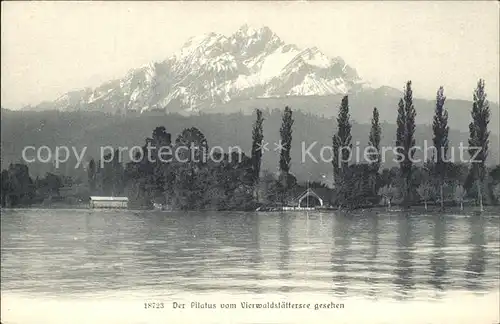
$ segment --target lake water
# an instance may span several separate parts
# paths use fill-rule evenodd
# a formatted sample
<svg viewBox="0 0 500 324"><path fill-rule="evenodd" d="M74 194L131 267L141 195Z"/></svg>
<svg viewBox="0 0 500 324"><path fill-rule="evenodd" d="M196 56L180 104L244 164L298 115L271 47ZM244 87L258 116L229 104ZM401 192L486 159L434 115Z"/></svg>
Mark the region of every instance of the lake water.
<svg viewBox="0 0 500 324"><path fill-rule="evenodd" d="M68 210L1 210L1 323L93 323L113 324L166 323L437 323L499 324L500 249L499 217L490 216L366 214L362 215L345 215L330 213L200 213ZM309 304L311 308L242 308L241 302ZM332 304L337 308L315 308L317 304ZM236 308L223 309L221 304L236 304ZM185 308L173 308L174 304L185 304ZM216 309L201 307L213 303ZM156 308L144 308L149 302Z"/></svg>

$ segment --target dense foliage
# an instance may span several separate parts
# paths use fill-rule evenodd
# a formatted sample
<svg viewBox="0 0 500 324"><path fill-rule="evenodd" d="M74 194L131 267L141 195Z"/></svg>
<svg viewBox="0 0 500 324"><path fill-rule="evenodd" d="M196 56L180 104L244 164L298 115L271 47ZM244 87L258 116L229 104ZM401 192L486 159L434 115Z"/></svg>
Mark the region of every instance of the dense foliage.
<svg viewBox="0 0 500 324"><path fill-rule="evenodd" d="M446 165L448 148L449 142L448 137L449 133L448 120L448 112L445 110L444 105L446 98L444 95L444 90L442 86L437 90L435 114L433 120L433 143L435 147L435 157L433 157L434 167L432 171L435 179L437 179L439 188L441 207L443 210L444 206L444 201L443 188L446 175Z"/></svg>
<svg viewBox="0 0 500 324"><path fill-rule="evenodd" d="M365 163L351 160L352 138L348 96L342 99L332 140L334 187L312 182L300 183L291 172L292 156L292 131L303 135L295 120L303 126L305 114L294 115L288 106L280 115L281 127L271 129L280 139L276 174L260 167L266 150L264 144L264 120L274 118L272 114L257 110L251 131L246 136L251 139L250 156L241 151L214 152L209 145L209 138L197 127L189 127L181 130L173 142L171 135L164 126L155 127L150 137L145 137L145 143L129 162L118 149L97 161L91 159L82 178L73 178L52 172L33 180L26 165L19 163L10 164L1 174L1 206L16 207L62 200L74 203L84 201L91 195L112 196L127 196L133 208L152 208L155 204L175 209L253 210L259 206L292 205L298 194L309 188L321 193L323 201L328 205L351 209L382 205L402 204L407 207L417 204L438 204L443 208L450 204L462 206L471 200L479 205L500 203L500 165L488 167L486 163L489 145L489 107L484 90L484 81L480 80L475 91L469 130L469 146L479 148L479 153L469 148L469 153L478 163L457 163L446 160L449 140L448 114L444 107L445 100L443 88L438 89L432 128L436 155L422 164L415 164L411 160L415 153L412 148L416 142L415 109L410 81L406 84L405 91L398 105L395 140L401 160L398 166L382 168L381 152L383 136L377 108L373 109L371 127L367 135L371 159ZM165 158L165 148L180 154L173 159Z"/></svg>
<svg viewBox="0 0 500 324"><path fill-rule="evenodd" d="M470 135L469 142L469 154L471 155L472 169L472 176L476 182L478 194L479 203L482 209L483 201L482 188L484 184L485 172L485 162L488 155L489 141L489 135L488 126L490 119L490 113L489 104L486 98L486 94L484 88L485 85L484 80L479 80L473 95L473 105L471 113L472 120L469 126L469 131Z"/></svg>
<svg viewBox="0 0 500 324"><path fill-rule="evenodd" d="M414 188L414 184L412 182L413 160L415 155L415 139L414 135L415 131L415 123L416 111L413 102L413 92L411 86L411 81L407 81L403 97L399 102L398 109L396 143L400 167L401 175L404 180L404 187L403 191L404 203L408 206L413 198L412 193L412 188Z"/></svg>

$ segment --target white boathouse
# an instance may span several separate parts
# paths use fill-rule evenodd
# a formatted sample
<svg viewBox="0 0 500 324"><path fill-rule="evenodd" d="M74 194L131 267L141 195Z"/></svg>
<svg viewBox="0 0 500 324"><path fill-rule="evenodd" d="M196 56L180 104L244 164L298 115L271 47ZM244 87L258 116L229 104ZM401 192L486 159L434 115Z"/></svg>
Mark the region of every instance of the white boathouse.
<svg viewBox="0 0 500 324"><path fill-rule="evenodd" d="M112 197L94 196L90 196L89 201L89 207L92 208L108 208L115 209L113 208L122 209L127 209L128 207L128 203L129 199L126 197Z"/></svg>
<svg viewBox="0 0 500 324"><path fill-rule="evenodd" d="M302 208L315 207L322 207L324 206L324 202L323 198L318 195L313 189L309 188L308 189L301 193L302 194L297 195L295 199L293 199L291 205Z"/></svg>

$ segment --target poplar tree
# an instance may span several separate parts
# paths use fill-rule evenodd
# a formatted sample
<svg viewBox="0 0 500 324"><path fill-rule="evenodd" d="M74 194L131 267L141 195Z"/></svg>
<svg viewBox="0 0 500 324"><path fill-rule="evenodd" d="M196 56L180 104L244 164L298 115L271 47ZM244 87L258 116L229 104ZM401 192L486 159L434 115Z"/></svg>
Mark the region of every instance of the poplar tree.
<svg viewBox="0 0 500 324"><path fill-rule="evenodd" d="M252 137L252 148L251 152L252 162L252 171L253 181L255 185L258 181L260 172L262 156L263 152L262 151L262 144L264 136L263 135L263 123L264 119L262 115L262 111L258 108L256 111L256 119L253 126Z"/></svg>
<svg viewBox="0 0 500 324"><path fill-rule="evenodd" d="M448 113L444 107L444 105L446 98L444 95L444 88L440 87L437 92L435 114L433 120L433 143L436 150L436 155L434 159L434 171L439 188L441 205L441 209L444 210L444 197L443 190L446 173L446 160L449 142L448 137L449 130L448 123Z"/></svg>
<svg viewBox="0 0 500 324"><path fill-rule="evenodd" d="M399 100L398 110L397 127L396 142L398 158L401 174L403 178L405 187L403 191L405 204L409 208L412 188L412 173L413 159L415 152L415 140L414 136L415 130L415 122L416 112L413 103L413 98L411 86L411 81L408 81L405 88L403 98Z"/></svg>
<svg viewBox="0 0 500 324"><path fill-rule="evenodd" d="M344 96L341 102L337 119L337 133L333 135L332 142L333 140L333 169L335 178L335 182L342 180L342 176L348 166L348 162L352 147L351 139L352 141L351 130L352 126L350 122L348 96ZM343 159L341 162L339 158Z"/></svg>
<svg viewBox="0 0 500 324"><path fill-rule="evenodd" d="M292 128L294 121L292 115L292 111L289 107L285 107L285 109L282 118L282 124L280 129L281 145L279 164L279 168L283 173L288 174L290 169L290 165L291 159L290 154L292 138Z"/></svg>
<svg viewBox="0 0 500 324"><path fill-rule="evenodd" d="M92 158L89 163L87 168L88 180L90 194L95 194L96 186L96 165L94 159Z"/></svg>
<svg viewBox="0 0 500 324"><path fill-rule="evenodd" d="M484 80L480 79L477 84L477 88L473 91L473 105L471 113L472 121L469 125L469 148L468 150L471 157L472 170L472 174L477 186L478 198L481 210L483 212L482 185L485 175L485 161L488 155L489 135L488 126L490 118L490 111L489 104L486 98L487 96L484 89L485 85Z"/></svg>
<svg viewBox="0 0 500 324"><path fill-rule="evenodd" d="M379 121L379 113L377 108L375 107L372 114L371 128L369 136L369 141L368 143L370 147L370 155L371 177L371 183L374 196L376 192L376 177L379 171L381 163L380 145L381 137L381 129Z"/></svg>
<svg viewBox="0 0 500 324"><path fill-rule="evenodd" d="M373 110L371 124L371 128L369 136L369 143L368 143L372 150L371 158L370 161L377 173L378 172L381 162L380 148L381 134L381 128L379 120L379 113L377 108L375 107Z"/></svg>

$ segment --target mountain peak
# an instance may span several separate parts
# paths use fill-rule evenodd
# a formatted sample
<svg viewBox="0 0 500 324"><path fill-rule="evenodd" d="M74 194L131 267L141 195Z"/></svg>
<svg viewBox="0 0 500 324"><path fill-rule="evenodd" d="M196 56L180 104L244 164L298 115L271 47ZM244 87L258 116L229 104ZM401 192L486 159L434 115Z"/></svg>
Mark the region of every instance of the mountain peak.
<svg viewBox="0 0 500 324"><path fill-rule="evenodd" d="M235 32L237 33L246 34L244 35L251 36L256 34L269 33L273 33L271 29L269 27L265 26L259 27L245 23Z"/></svg>
<svg viewBox="0 0 500 324"><path fill-rule="evenodd" d="M90 91L77 91L69 93L54 104L59 109L105 109L112 112L127 110L144 111L150 109L165 109L169 111L193 111L205 109L234 100L263 97L302 96L348 93L359 80L357 73L340 58L331 59L316 47L301 49L293 44L286 44L267 26L253 26L245 24L229 36L211 32L189 38L181 49L166 60L162 62L148 64L138 69L132 69L122 79L106 83Z"/></svg>

